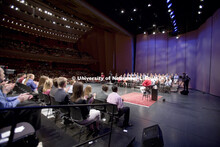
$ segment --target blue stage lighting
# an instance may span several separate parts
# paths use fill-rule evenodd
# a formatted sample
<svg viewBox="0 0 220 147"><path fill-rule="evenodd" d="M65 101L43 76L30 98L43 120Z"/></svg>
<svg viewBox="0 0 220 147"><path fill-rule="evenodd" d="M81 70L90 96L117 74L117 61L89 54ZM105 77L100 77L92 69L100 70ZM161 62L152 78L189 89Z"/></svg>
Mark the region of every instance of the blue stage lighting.
<svg viewBox="0 0 220 147"><path fill-rule="evenodd" d="M173 11L169 14L172 15L173 15L174 11Z"/></svg>
<svg viewBox="0 0 220 147"><path fill-rule="evenodd" d="M171 18L173 19L175 16L176 15L172 15Z"/></svg>
<svg viewBox="0 0 220 147"><path fill-rule="evenodd" d="M171 2L169 1L171 0L167 0L167 3Z"/></svg>
<svg viewBox="0 0 220 147"><path fill-rule="evenodd" d="M172 4L171 2L168 6L169 9L172 5Z"/></svg>

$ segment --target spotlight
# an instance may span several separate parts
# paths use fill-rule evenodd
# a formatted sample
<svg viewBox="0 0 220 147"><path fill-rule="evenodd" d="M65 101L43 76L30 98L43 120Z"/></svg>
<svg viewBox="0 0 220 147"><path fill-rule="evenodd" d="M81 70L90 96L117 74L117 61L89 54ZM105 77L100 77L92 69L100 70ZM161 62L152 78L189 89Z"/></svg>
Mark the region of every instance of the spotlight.
<svg viewBox="0 0 220 147"><path fill-rule="evenodd" d="M156 27L156 24L153 24L153 27Z"/></svg>
<svg viewBox="0 0 220 147"><path fill-rule="evenodd" d="M199 8L202 9L204 7L201 5L199 5Z"/></svg>
<svg viewBox="0 0 220 147"><path fill-rule="evenodd" d="M172 15L171 18L173 19L175 16L176 15Z"/></svg>
<svg viewBox="0 0 220 147"><path fill-rule="evenodd" d="M124 10L121 10L121 13L124 13Z"/></svg>
<svg viewBox="0 0 220 147"><path fill-rule="evenodd" d="M198 10L198 14L201 14L203 12L199 11Z"/></svg>
<svg viewBox="0 0 220 147"><path fill-rule="evenodd" d="M133 12L136 12L138 10L135 8L134 7Z"/></svg>
<svg viewBox="0 0 220 147"><path fill-rule="evenodd" d="M156 34L154 31L153 34Z"/></svg>
<svg viewBox="0 0 220 147"><path fill-rule="evenodd" d="M148 7L151 7L151 4L149 2Z"/></svg>
<svg viewBox="0 0 220 147"><path fill-rule="evenodd" d="M163 35L165 32L166 31L162 31Z"/></svg>
<svg viewBox="0 0 220 147"><path fill-rule="evenodd" d="M171 9L169 9L168 12L171 12Z"/></svg>
<svg viewBox="0 0 220 147"><path fill-rule="evenodd" d="M172 5L172 4L171 2L168 6L169 9Z"/></svg>
<svg viewBox="0 0 220 147"><path fill-rule="evenodd" d="M167 0L167 3L171 2L169 1L171 0Z"/></svg>
<svg viewBox="0 0 220 147"><path fill-rule="evenodd" d="M173 15L174 11L173 11L169 14L172 15Z"/></svg>
<svg viewBox="0 0 220 147"><path fill-rule="evenodd" d="M143 33L146 34L146 32Z"/></svg>
<svg viewBox="0 0 220 147"><path fill-rule="evenodd" d="M176 36L176 39L179 39L179 36Z"/></svg>

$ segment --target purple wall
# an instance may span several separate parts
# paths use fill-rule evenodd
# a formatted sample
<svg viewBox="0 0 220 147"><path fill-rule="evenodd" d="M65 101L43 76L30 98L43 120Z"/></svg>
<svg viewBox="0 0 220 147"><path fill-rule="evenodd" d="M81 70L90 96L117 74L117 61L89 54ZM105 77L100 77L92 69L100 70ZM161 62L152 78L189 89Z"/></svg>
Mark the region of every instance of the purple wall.
<svg viewBox="0 0 220 147"><path fill-rule="evenodd" d="M220 82L220 70L219 66L220 62L220 40L219 42L220 34L220 10L219 10L211 17L198 29L194 31L185 34L181 34L179 40L174 37L168 37L167 34L145 35L140 35L137 37L136 58L136 72L163 73L176 73L181 74L186 71L191 78L190 87L219 96L220 96L220 92L219 88Z"/></svg>
<svg viewBox="0 0 220 147"><path fill-rule="evenodd" d="M220 92L219 88L220 82L220 39L220 9L218 12L213 15L213 21L212 25L213 25L212 29L212 33L211 52L211 67L210 84L210 93L216 95L220 96Z"/></svg>

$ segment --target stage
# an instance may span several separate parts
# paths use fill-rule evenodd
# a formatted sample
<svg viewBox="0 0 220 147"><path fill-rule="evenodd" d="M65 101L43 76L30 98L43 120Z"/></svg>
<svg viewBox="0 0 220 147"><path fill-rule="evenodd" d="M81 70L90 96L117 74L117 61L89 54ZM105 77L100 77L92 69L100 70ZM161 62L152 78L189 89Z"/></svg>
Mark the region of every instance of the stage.
<svg viewBox="0 0 220 147"><path fill-rule="evenodd" d="M118 134L122 134L118 136L127 136L124 138L133 144L131 145L137 147L141 146L142 132L144 128L157 124L159 125L162 131L164 144L165 147L176 146L182 146L186 147L197 146L219 146L220 130L220 124L219 126L220 118L220 98L194 90L190 90L188 96L177 93L158 93L162 98L158 100L153 104L149 107L139 105L135 105L130 103L124 103L125 106L129 106L131 110L130 121L133 125L133 127L128 128L126 133L119 127L122 123L124 117L121 117L118 124L114 124L114 132L117 138ZM140 93L139 89L119 87L118 91L119 95L123 95L135 92ZM101 90L101 84L89 84L93 87L92 92L96 93ZM97 141L100 143L99 145L106 145L105 141L101 141ZM117 144L112 140L111 146L116 146ZM68 142L64 140L60 140L61 142L65 142L63 145ZM98 144L94 143L93 142L92 146L98 146ZM111 90L110 84L108 94ZM50 139L46 141L50 143ZM71 143L75 143L73 139ZM83 85L86 86L88 83ZM165 102L162 100L165 99ZM54 135L52 132L52 136Z"/></svg>

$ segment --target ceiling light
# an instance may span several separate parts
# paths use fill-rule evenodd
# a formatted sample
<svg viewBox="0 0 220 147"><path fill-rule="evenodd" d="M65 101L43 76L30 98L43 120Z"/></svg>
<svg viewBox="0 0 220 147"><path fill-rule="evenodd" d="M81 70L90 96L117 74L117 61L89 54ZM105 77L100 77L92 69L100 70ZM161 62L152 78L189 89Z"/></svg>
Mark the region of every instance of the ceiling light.
<svg viewBox="0 0 220 147"><path fill-rule="evenodd" d="M204 7L201 5L199 5L199 8L202 9Z"/></svg>
<svg viewBox="0 0 220 147"><path fill-rule="evenodd" d="M168 6L169 9L172 5L172 4L171 2Z"/></svg>
<svg viewBox="0 0 220 147"><path fill-rule="evenodd" d="M201 2L205 0L200 0Z"/></svg>
<svg viewBox="0 0 220 147"><path fill-rule="evenodd" d="M166 31L162 31L163 35L165 32Z"/></svg>
<svg viewBox="0 0 220 147"><path fill-rule="evenodd" d="M12 5L9 7L13 9L14 7L14 5Z"/></svg>
<svg viewBox="0 0 220 147"><path fill-rule="evenodd" d="M17 8L16 6L15 10L19 10L18 6Z"/></svg>
<svg viewBox="0 0 220 147"><path fill-rule="evenodd" d="M151 7L151 4L149 2L148 7Z"/></svg>
<svg viewBox="0 0 220 147"><path fill-rule="evenodd" d="M198 10L198 14L201 14L203 12L199 11Z"/></svg>
<svg viewBox="0 0 220 147"><path fill-rule="evenodd" d="M140 29L141 29L141 26L137 27Z"/></svg>
<svg viewBox="0 0 220 147"><path fill-rule="evenodd" d="M171 2L169 1L171 0L167 0L167 3Z"/></svg>
<svg viewBox="0 0 220 147"><path fill-rule="evenodd" d="M171 9L169 9L168 12L171 12Z"/></svg>
<svg viewBox="0 0 220 147"><path fill-rule="evenodd" d="M121 10L121 13L124 13L124 10Z"/></svg>
<svg viewBox="0 0 220 147"><path fill-rule="evenodd" d="M56 24L55 20L54 22L53 20L53 24Z"/></svg>
<svg viewBox="0 0 220 147"><path fill-rule="evenodd" d="M156 24L153 24L153 27L156 27Z"/></svg>
<svg viewBox="0 0 220 147"><path fill-rule="evenodd" d="M155 34L155 32L152 33Z"/></svg>
<svg viewBox="0 0 220 147"><path fill-rule="evenodd" d="M134 18L130 18L131 22L133 19Z"/></svg>
<svg viewBox="0 0 220 147"><path fill-rule="evenodd" d="M179 39L179 36L176 36L176 39Z"/></svg>
<svg viewBox="0 0 220 147"><path fill-rule="evenodd" d="M135 12L138 10L135 8L132 10Z"/></svg>
<svg viewBox="0 0 220 147"><path fill-rule="evenodd" d="M143 33L146 34L146 32Z"/></svg>
<svg viewBox="0 0 220 147"><path fill-rule="evenodd" d="M172 15L171 18L173 19L175 16L176 15Z"/></svg>
<svg viewBox="0 0 220 147"><path fill-rule="evenodd" d="M172 15L173 15L174 11L173 11L169 14Z"/></svg>

